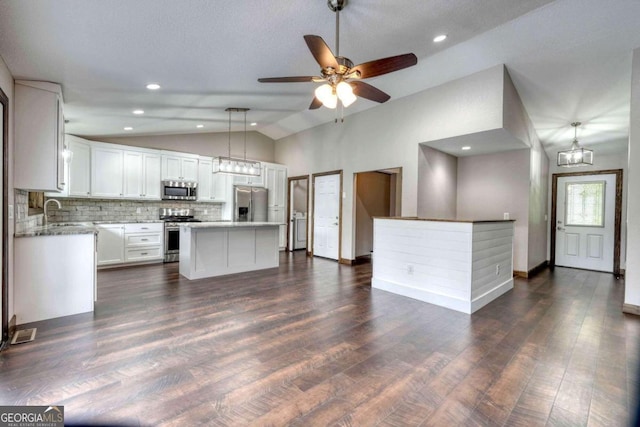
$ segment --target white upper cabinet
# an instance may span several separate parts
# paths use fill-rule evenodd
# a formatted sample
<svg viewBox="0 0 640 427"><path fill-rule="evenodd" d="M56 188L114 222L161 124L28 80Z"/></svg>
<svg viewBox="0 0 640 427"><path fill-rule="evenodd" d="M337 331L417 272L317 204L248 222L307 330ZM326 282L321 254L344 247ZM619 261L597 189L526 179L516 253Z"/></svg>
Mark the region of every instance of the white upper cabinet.
<svg viewBox="0 0 640 427"><path fill-rule="evenodd" d="M131 198L160 200L160 195L161 165L161 160L158 154L124 150L123 185L123 197Z"/></svg>
<svg viewBox="0 0 640 427"><path fill-rule="evenodd" d="M91 197L118 198L123 197L123 181L124 159L123 150L114 148L108 148L100 146L93 146L92 151L91 178Z"/></svg>
<svg viewBox="0 0 640 427"><path fill-rule="evenodd" d="M265 170L264 163L261 162L260 175L256 176L236 175L232 175L233 181L233 185L239 185L260 186L265 186L265 181L264 176Z"/></svg>
<svg viewBox="0 0 640 427"><path fill-rule="evenodd" d="M229 176L224 174L217 173L213 173L213 164L211 158L204 157L200 157L198 164L198 188L197 186L198 201L218 202L223 203L229 203L228 196L230 194L228 180Z"/></svg>
<svg viewBox="0 0 640 427"><path fill-rule="evenodd" d="M198 181L198 160L197 156L181 155L177 153L168 154L163 152L162 157L162 180Z"/></svg>
<svg viewBox="0 0 640 427"><path fill-rule="evenodd" d="M14 157L14 187L27 190L61 192L64 188L64 159L62 155L64 148L64 123L62 94L60 85L46 82L25 81L17 80L15 84L14 100L15 116L14 122L15 130Z"/></svg>
<svg viewBox="0 0 640 427"><path fill-rule="evenodd" d="M69 153L69 164L68 168L69 172L68 183L68 196L73 197L89 197L91 192L91 146L89 142L73 136L66 135Z"/></svg>
<svg viewBox="0 0 640 427"><path fill-rule="evenodd" d="M212 160L209 158L200 158L198 164L198 173L197 200L199 201L210 201L212 197Z"/></svg>

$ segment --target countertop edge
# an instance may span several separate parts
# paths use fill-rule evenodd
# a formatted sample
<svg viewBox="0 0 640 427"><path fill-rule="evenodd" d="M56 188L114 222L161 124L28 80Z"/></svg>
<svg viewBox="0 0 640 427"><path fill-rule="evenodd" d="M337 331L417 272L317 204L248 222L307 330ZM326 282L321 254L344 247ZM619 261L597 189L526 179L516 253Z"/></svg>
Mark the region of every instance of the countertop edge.
<svg viewBox="0 0 640 427"><path fill-rule="evenodd" d="M481 220L459 219L441 219L435 218L433 219L429 218L409 217L372 217L375 219L395 220L414 221L421 221L440 222L463 223L484 223L515 222L514 218L506 220L504 219L489 219Z"/></svg>

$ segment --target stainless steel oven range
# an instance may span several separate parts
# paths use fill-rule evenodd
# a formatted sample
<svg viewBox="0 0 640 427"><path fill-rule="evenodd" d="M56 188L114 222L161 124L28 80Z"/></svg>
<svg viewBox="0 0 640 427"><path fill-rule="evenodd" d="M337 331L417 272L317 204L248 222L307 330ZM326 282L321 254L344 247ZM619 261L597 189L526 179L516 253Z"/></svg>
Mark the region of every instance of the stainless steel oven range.
<svg viewBox="0 0 640 427"><path fill-rule="evenodd" d="M171 208L160 208L159 213L159 219L164 221L164 262L175 262L179 261L179 224L185 222L202 222L199 220L195 219L191 209Z"/></svg>

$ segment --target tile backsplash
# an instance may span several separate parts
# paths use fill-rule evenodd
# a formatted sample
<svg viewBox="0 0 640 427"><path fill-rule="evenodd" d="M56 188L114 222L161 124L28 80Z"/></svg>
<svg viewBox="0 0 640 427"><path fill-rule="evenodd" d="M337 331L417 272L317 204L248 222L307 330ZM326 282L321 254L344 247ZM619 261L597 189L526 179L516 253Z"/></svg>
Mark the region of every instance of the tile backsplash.
<svg viewBox="0 0 640 427"><path fill-rule="evenodd" d="M158 220L159 208L191 208L195 217L203 221L217 221L222 219L222 212L224 205L219 203L182 202L118 200L107 199L57 198L61 204L60 210L56 204L50 203L48 207L48 223L65 222L95 222L99 221L122 222L127 222L151 220ZM15 193L16 215L16 232L21 232L25 230L42 224L43 214L28 216L28 192L17 189Z"/></svg>

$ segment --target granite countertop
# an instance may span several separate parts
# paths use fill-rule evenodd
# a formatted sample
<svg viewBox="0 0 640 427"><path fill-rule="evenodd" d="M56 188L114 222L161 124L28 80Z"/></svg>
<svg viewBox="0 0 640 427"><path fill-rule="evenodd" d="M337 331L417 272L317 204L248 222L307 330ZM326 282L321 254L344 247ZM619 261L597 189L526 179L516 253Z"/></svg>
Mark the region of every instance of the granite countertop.
<svg viewBox="0 0 640 427"><path fill-rule="evenodd" d="M433 219L429 218L409 217L374 217L374 219L402 220L421 221L447 222L464 223L477 223L500 222L514 222L515 220L511 219L507 220L501 219L485 219L481 220L463 219Z"/></svg>
<svg viewBox="0 0 640 427"><path fill-rule="evenodd" d="M249 227L273 227L283 225L285 224L274 222L242 222L220 221L214 222L187 223L180 223L180 227L186 227L194 229L205 228L226 228Z"/></svg>
<svg viewBox="0 0 640 427"><path fill-rule="evenodd" d="M75 235L78 234L97 234L98 232L97 228L90 222L77 223L52 223L45 226L40 226L31 228L19 233L14 234L15 238L24 237L49 236Z"/></svg>

